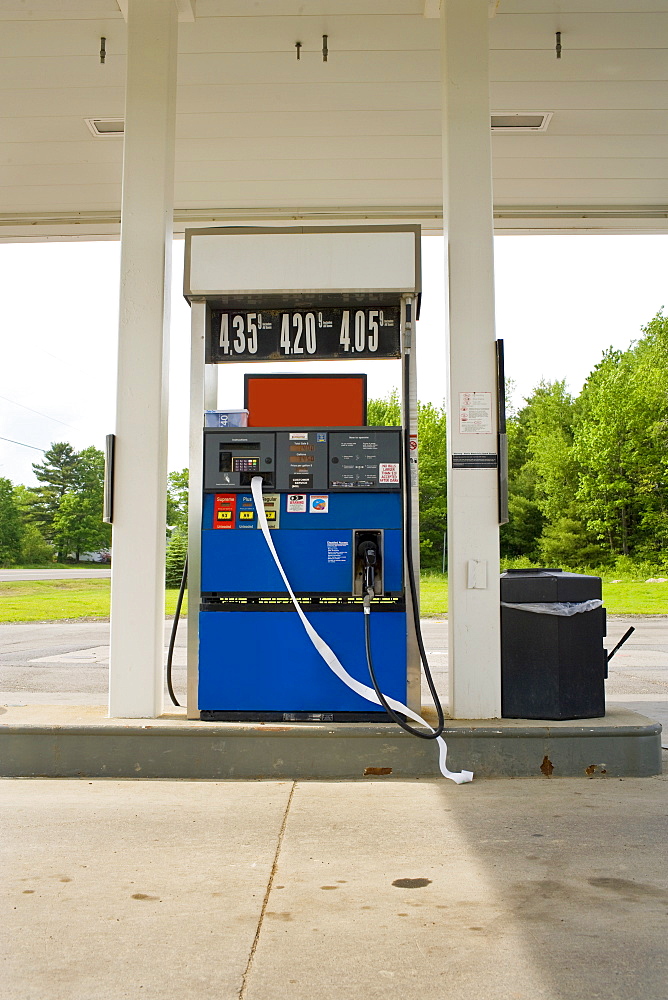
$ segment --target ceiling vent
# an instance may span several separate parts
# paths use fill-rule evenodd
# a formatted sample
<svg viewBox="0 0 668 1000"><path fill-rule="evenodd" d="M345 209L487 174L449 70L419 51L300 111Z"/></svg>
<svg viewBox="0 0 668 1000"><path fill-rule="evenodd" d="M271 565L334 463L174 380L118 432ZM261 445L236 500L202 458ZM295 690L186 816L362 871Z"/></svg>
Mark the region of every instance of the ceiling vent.
<svg viewBox="0 0 668 1000"><path fill-rule="evenodd" d="M552 112L524 112L520 113L514 112L499 112L491 114L491 131L508 132L545 132L552 117Z"/></svg>
<svg viewBox="0 0 668 1000"><path fill-rule="evenodd" d="M84 120L91 133L97 138L113 138L122 137L124 133L124 118L86 118Z"/></svg>

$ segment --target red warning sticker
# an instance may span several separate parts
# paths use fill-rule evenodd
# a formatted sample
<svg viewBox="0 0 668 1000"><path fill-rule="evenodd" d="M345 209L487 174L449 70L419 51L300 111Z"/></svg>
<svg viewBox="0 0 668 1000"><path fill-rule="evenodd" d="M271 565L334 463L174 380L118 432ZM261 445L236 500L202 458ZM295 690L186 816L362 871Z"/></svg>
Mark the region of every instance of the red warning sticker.
<svg viewBox="0 0 668 1000"><path fill-rule="evenodd" d="M379 463L379 473L378 482L388 484L399 484L399 463Z"/></svg>

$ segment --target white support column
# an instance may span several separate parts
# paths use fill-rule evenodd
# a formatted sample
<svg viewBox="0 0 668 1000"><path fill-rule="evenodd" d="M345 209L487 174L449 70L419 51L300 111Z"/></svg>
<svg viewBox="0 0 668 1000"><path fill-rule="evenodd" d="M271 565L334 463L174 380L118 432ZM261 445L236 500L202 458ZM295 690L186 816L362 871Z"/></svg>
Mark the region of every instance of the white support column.
<svg viewBox="0 0 668 1000"><path fill-rule="evenodd" d="M218 366L205 364L205 341L207 318L207 308L205 299L194 299L191 304L190 419L189 426L189 491L188 514L188 629L187 652L187 718L199 719L198 700L198 637L201 567L202 491L203 471L203 438L202 431L204 409L217 409L218 379Z"/></svg>
<svg viewBox="0 0 668 1000"><path fill-rule="evenodd" d="M449 327L448 404L448 519L450 711L454 718L492 718L500 716L500 641L497 470L453 468L452 455L496 453L497 440L493 259L493 228L488 53L488 0L443 0L442 51L444 230L446 241ZM489 420L481 413L476 433L462 432L469 424L460 420L460 393L488 393L477 400L483 405L490 400Z"/></svg>
<svg viewBox="0 0 668 1000"><path fill-rule="evenodd" d="M128 41L121 237L121 265L112 578L110 684L109 711L111 717L149 718L161 715L163 704L165 519L166 515L168 338L172 240L177 44L177 4L163 0L128 0Z"/></svg>

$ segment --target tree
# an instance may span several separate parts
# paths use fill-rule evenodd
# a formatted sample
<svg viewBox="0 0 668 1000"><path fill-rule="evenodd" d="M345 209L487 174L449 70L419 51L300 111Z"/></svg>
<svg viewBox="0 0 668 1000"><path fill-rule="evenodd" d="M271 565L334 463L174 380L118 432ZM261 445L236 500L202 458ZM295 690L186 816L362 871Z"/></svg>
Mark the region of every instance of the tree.
<svg viewBox="0 0 668 1000"><path fill-rule="evenodd" d="M401 405L399 399L398 389L394 388L385 399L372 399L368 401L367 410L367 423L371 426L401 426Z"/></svg>
<svg viewBox="0 0 668 1000"><path fill-rule="evenodd" d="M54 551L52 547L44 538L37 527L34 523L26 522L23 526L23 531L21 543L20 562L25 565L47 565L53 561Z"/></svg>
<svg viewBox="0 0 668 1000"><path fill-rule="evenodd" d="M573 450L581 469L578 497L590 528L607 541L610 552L625 555L639 553L652 559L665 552L668 542L668 320L660 312L643 330L644 336L626 351L608 350L587 380L579 401L580 413Z"/></svg>
<svg viewBox="0 0 668 1000"><path fill-rule="evenodd" d="M34 507L39 501L38 493L20 484L14 487L14 497L20 513L22 526L22 535L20 560L24 564L46 565L52 562L55 554L53 548L44 536L33 516Z"/></svg>
<svg viewBox="0 0 668 1000"><path fill-rule="evenodd" d="M178 525L174 530L169 541L166 556L166 588L178 588L181 583L184 565L188 550L188 542L187 525Z"/></svg>
<svg viewBox="0 0 668 1000"><path fill-rule="evenodd" d="M508 449L508 522L500 527L500 550L504 557L527 557L538 562L538 542L545 522L545 518L536 500L537 473L530 463L528 420L530 409L526 405L519 413L508 411L506 425ZM507 397L511 395L513 384L507 379Z"/></svg>
<svg viewBox="0 0 668 1000"><path fill-rule="evenodd" d="M46 539L53 542L57 549L57 557L59 562L66 558L67 552L62 546L62 541L58 540L57 533L53 526L54 520L58 512L62 498L67 492L76 488L77 482L76 466L77 462L77 454L68 442L56 442L45 453L43 463L33 463L33 470L39 482L45 484L33 490L35 498L30 511L30 519L36 523Z"/></svg>
<svg viewBox="0 0 668 1000"><path fill-rule="evenodd" d="M447 470L446 447L446 415L444 406L437 407L430 403L418 403L419 481L420 541L421 562L425 568L441 568L444 535L447 521Z"/></svg>
<svg viewBox="0 0 668 1000"><path fill-rule="evenodd" d="M515 495L508 504L515 517L500 535L508 547L504 554L528 556L552 563L557 562L573 566L601 562L605 555L598 542L596 530L590 527L577 498L581 471L573 446L579 414L579 403L567 392L565 381L548 381L542 380L517 415L515 426L510 422L509 452L512 456L513 438L520 454L515 453Z"/></svg>
<svg viewBox="0 0 668 1000"><path fill-rule="evenodd" d="M21 514L15 498L11 481L0 476L0 565L11 565L20 559L22 531Z"/></svg>
<svg viewBox="0 0 668 1000"><path fill-rule="evenodd" d="M188 494L189 470L185 468L180 471L175 471L168 474L167 502L167 525L171 528L187 525L188 513Z"/></svg>
<svg viewBox="0 0 668 1000"><path fill-rule="evenodd" d="M25 521L36 526L46 541L55 547L58 561L63 561L72 553L78 561L83 551L96 551L110 545L111 527L102 522L104 479L104 455L100 450L92 446L77 452L67 443L53 443L44 456L44 461L33 465L35 475L42 485L30 491L22 486L20 497Z"/></svg>
<svg viewBox="0 0 668 1000"><path fill-rule="evenodd" d="M88 447L76 455L73 487L66 491L62 496L51 527L58 549L66 554L74 553L77 563L82 552L99 550L110 545L111 533L110 526L102 521L104 478L104 454L94 447Z"/></svg>
<svg viewBox="0 0 668 1000"><path fill-rule="evenodd" d="M527 461L524 473L533 478L535 503L547 521L552 522L568 512L576 495L578 480L578 468L572 452L575 411L574 401L566 389L565 381L540 381L520 415L525 428Z"/></svg>
<svg viewBox="0 0 668 1000"><path fill-rule="evenodd" d="M515 492L509 482L508 512L509 518L508 522L500 527L500 550L502 556L514 558L525 557L535 562L539 562L539 542L545 522L544 517L535 501L519 492Z"/></svg>

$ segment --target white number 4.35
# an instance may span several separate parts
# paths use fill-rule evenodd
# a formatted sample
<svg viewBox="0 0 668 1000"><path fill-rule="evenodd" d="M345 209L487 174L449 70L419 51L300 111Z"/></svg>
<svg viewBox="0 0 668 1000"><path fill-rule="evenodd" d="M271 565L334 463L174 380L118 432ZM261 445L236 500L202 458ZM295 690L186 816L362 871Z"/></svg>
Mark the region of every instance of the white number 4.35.
<svg viewBox="0 0 668 1000"><path fill-rule="evenodd" d="M258 345L257 339L258 321L258 314L249 312L246 316L239 314L233 316L231 324L234 336L231 342L230 337L230 315L224 312L221 317L221 325L219 341L219 345L225 355L246 353L256 354Z"/></svg>

